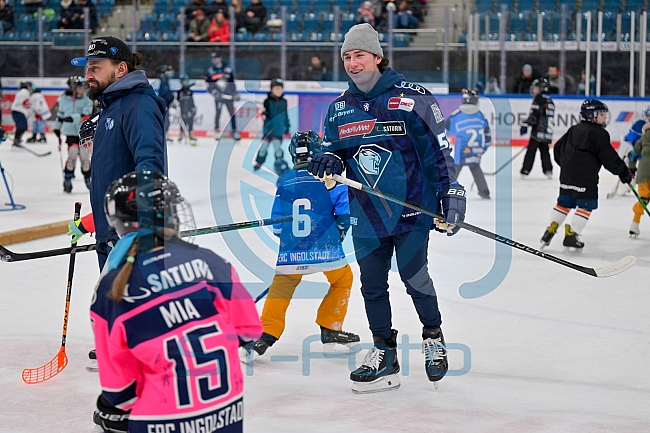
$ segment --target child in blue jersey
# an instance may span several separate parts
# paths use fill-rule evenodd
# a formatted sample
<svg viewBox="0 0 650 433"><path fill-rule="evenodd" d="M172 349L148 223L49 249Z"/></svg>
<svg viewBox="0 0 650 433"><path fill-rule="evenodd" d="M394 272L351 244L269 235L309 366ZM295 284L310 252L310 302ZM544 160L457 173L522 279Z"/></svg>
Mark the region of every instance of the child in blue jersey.
<svg viewBox="0 0 650 433"><path fill-rule="evenodd" d="M287 101L284 97L283 90L283 81L280 79L275 79L271 81L270 90L267 97L263 103L264 107L264 113L263 138L257 154L254 166L254 170L259 170L265 162L270 144L274 146L274 155L275 157L274 170L279 176L289 169L287 162L284 159L283 151L281 147L283 135L288 134L290 125L287 110Z"/></svg>
<svg viewBox="0 0 650 433"><path fill-rule="evenodd" d="M296 288L305 274L323 272L330 283L330 288L318 310L316 321L321 331L321 340L325 346L325 354L334 351L337 343L351 347L360 341L358 335L342 331L342 325L346 315L353 278L350 267L347 263L341 243L350 225L350 214L347 186L332 181L327 185L312 176L306 169L311 157L320 146L320 139L314 131L294 133L289 149L296 167L280 177L272 212L273 218L293 214L293 221L274 225L274 233L281 238L276 268L276 274L270 287L261 317L264 330L261 338L242 351L242 361L247 362L262 354L279 339L284 330L286 312Z"/></svg>
<svg viewBox="0 0 650 433"><path fill-rule="evenodd" d="M490 199L490 192L484 174L480 166L481 158L491 143L491 134L488 122L478 108L478 93L474 90L464 89L461 98L461 105L458 110L454 111L447 120L446 126L449 135L455 137L455 148L454 159L457 177L464 166L468 165L478 189L478 193L481 198Z"/></svg>
<svg viewBox="0 0 650 433"><path fill-rule="evenodd" d="M159 172L137 171L125 175L110 185L104 199L106 218L121 237L109 256L92 300L90 312L94 335L101 390L93 420L106 433L206 432L243 433L243 376L238 358L238 345L260 338L262 329L254 302L240 281L233 266L211 251L183 241L179 236L182 228L194 228L191 210L174 183Z"/></svg>

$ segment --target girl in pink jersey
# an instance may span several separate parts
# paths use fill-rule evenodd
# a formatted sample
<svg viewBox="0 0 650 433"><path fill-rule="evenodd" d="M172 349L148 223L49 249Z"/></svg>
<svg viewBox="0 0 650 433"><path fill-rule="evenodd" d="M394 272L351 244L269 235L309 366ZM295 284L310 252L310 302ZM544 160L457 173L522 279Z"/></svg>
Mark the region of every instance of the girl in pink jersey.
<svg viewBox="0 0 650 433"><path fill-rule="evenodd" d="M107 219L121 237L109 257L93 297L91 312L102 392L98 399L93 421L105 432L149 433L154 432L243 432L243 378L237 351L239 345L260 338L262 329L254 303L231 265L211 251L182 241L179 236L181 226L193 222L191 210L174 183L158 172L141 171L131 173L114 182L108 189L104 202Z"/></svg>

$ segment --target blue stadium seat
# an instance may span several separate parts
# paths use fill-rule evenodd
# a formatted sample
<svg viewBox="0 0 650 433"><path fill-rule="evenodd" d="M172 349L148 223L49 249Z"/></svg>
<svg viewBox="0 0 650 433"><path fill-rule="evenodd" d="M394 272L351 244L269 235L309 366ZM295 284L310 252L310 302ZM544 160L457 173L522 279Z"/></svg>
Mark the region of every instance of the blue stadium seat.
<svg viewBox="0 0 650 433"><path fill-rule="evenodd" d="M521 41L521 33L510 33L506 35L506 40L509 41L515 42L516 41ZM497 41L498 39L498 33L497 35Z"/></svg>
<svg viewBox="0 0 650 433"><path fill-rule="evenodd" d="M238 32L235 34L235 38L236 42L249 42L252 40L252 36L251 33L247 32Z"/></svg>
<svg viewBox="0 0 650 433"><path fill-rule="evenodd" d="M174 32L163 32L161 36L161 41L164 42L179 42L179 37L178 33Z"/></svg>
<svg viewBox="0 0 650 433"><path fill-rule="evenodd" d="M615 31L616 27L616 22L617 16L616 12L615 12L608 11L603 13L603 31L609 33Z"/></svg>
<svg viewBox="0 0 650 433"><path fill-rule="evenodd" d="M165 32L173 31L175 23L175 15L171 14L160 14L157 23L156 28L158 31Z"/></svg>
<svg viewBox="0 0 650 433"><path fill-rule="evenodd" d="M404 33L394 33L393 36L393 46L397 48L401 48L408 47L410 41L409 36L408 34Z"/></svg>
<svg viewBox="0 0 650 433"><path fill-rule="evenodd" d="M19 33L19 39L20 41L24 41L31 42L35 40L35 33L30 31L24 31Z"/></svg>
<svg viewBox="0 0 650 433"><path fill-rule="evenodd" d="M356 16L354 13L343 13L341 19L341 30L344 34L345 33L354 25L355 25L357 21Z"/></svg>
<svg viewBox="0 0 650 433"><path fill-rule="evenodd" d="M300 30L301 21L301 17L300 15L291 13L286 15L287 19L286 20L286 31L291 32L296 32Z"/></svg>
<svg viewBox="0 0 650 433"><path fill-rule="evenodd" d="M319 32L312 32L310 33L309 34L309 41L312 42L322 42L324 41L324 37L323 33Z"/></svg>
<svg viewBox="0 0 650 433"><path fill-rule="evenodd" d="M539 0L538 6L538 10L547 12L552 11L555 9L555 0ZM583 0L583 2L585 1L587 0Z"/></svg>
<svg viewBox="0 0 650 433"><path fill-rule="evenodd" d="M581 8L582 12L592 11L596 11L599 8L600 0L582 0L582 6Z"/></svg>
<svg viewBox="0 0 650 433"><path fill-rule="evenodd" d="M15 26L14 30L17 32L23 32L32 30L32 22L33 20L32 15L26 14L21 14L15 21Z"/></svg>
<svg viewBox="0 0 650 433"><path fill-rule="evenodd" d="M317 0L313 2L311 6L311 10L315 13L324 12L328 12L331 10L332 6L329 0Z"/></svg>
<svg viewBox="0 0 650 433"><path fill-rule="evenodd" d="M527 11L532 11L536 8L534 6L535 0L519 0L518 2L518 6L517 10L518 12Z"/></svg>
<svg viewBox="0 0 650 433"><path fill-rule="evenodd" d="M306 42L307 40L307 35L302 32L291 32L290 35L290 41L293 42Z"/></svg>
<svg viewBox="0 0 650 433"><path fill-rule="evenodd" d="M530 17L530 12L521 12L512 14L510 26L510 32L522 32L527 30L528 24Z"/></svg>
<svg viewBox="0 0 650 433"><path fill-rule="evenodd" d="M303 25L302 30L305 32L314 32L318 31L320 22L318 15L311 13L305 13L303 17Z"/></svg>
<svg viewBox="0 0 650 433"><path fill-rule="evenodd" d="M538 40L537 35L537 33L526 33L524 36L524 41L532 42Z"/></svg>
<svg viewBox="0 0 650 433"><path fill-rule="evenodd" d="M148 15L144 15L140 22L140 30L146 32L151 32L156 30L156 28L157 16L153 14L146 14Z"/></svg>
<svg viewBox="0 0 650 433"><path fill-rule="evenodd" d="M85 46L85 40L84 33L82 32L74 32L72 33L68 33L66 45L68 46L83 47Z"/></svg>
<svg viewBox="0 0 650 433"><path fill-rule="evenodd" d="M494 13L490 14L490 21L489 25L490 27L489 32L498 32L499 30L500 21L501 13ZM486 21L482 20L481 25L483 28L484 22Z"/></svg>
<svg viewBox="0 0 650 433"><path fill-rule="evenodd" d="M253 41L258 42L270 42L270 36L269 32L259 31L253 35Z"/></svg>
<svg viewBox="0 0 650 433"><path fill-rule="evenodd" d="M630 12L625 12L621 14L621 32L624 33L629 33L631 29L631 16ZM637 16L635 13L635 18L637 18Z"/></svg>
<svg viewBox="0 0 650 433"><path fill-rule="evenodd" d="M605 11L616 12L620 10L621 8L621 2L618 0L604 0L602 10Z"/></svg>
<svg viewBox="0 0 650 433"><path fill-rule="evenodd" d="M321 31L324 32L329 32L333 31L334 27L335 14L331 13L324 13L323 15L322 13L321 24Z"/></svg>
<svg viewBox="0 0 650 433"><path fill-rule="evenodd" d="M477 0L476 3L476 8L478 12L488 12L492 10L493 2L493 0Z"/></svg>
<svg viewBox="0 0 650 433"><path fill-rule="evenodd" d="M3 38L4 41L18 41L19 39L19 33L14 31L7 31L9 32L5 32Z"/></svg>
<svg viewBox="0 0 650 433"><path fill-rule="evenodd" d="M51 42L52 40L52 36L51 32L47 31L44 31L43 34L43 42Z"/></svg>
<svg viewBox="0 0 650 433"><path fill-rule="evenodd" d="M625 11L637 11L641 10L644 6L644 0L627 0L626 3L625 7Z"/></svg>
<svg viewBox="0 0 650 433"><path fill-rule="evenodd" d="M156 0L154 4L154 8L153 13L160 15L161 14L166 14L168 11L169 2L166 0Z"/></svg>

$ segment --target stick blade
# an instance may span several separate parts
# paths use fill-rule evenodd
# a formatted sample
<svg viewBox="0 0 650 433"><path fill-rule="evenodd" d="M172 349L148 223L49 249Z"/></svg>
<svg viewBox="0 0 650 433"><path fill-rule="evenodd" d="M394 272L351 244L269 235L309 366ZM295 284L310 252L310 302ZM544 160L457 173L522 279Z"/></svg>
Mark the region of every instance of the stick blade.
<svg viewBox="0 0 650 433"><path fill-rule="evenodd" d="M13 256L12 252L8 250L0 244L0 261L9 262L13 261Z"/></svg>
<svg viewBox="0 0 650 433"><path fill-rule="evenodd" d="M615 262L601 268L595 269L596 277L602 278L617 275L629 269L636 263L637 259L636 257L629 255Z"/></svg>
<svg viewBox="0 0 650 433"><path fill-rule="evenodd" d="M37 368L28 368L23 370L22 375L23 381L27 384L38 384L46 381L57 375L59 373L68 365L68 359L64 349L62 348L52 360L46 364Z"/></svg>

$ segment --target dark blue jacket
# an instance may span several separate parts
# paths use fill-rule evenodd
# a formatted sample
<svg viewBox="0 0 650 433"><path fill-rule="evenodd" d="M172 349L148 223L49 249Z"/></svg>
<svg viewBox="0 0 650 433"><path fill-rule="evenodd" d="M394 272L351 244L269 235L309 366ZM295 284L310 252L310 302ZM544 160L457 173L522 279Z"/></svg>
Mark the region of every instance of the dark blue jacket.
<svg viewBox="0 0 650 433"><path fill-rule="evenodd" d="M167 175L166 143L164 134L163 119L166 108L163 100L156 96L143 71L134 71L108 86L99 98L101 111L94 138L92 161L90 197L96 234L98 243L105 239L109 226L104 213L104 195L112 182L133 171L147 169L161 172Z"/></svg>

